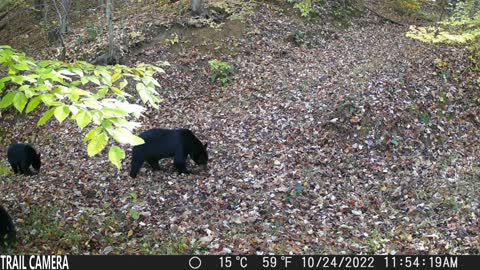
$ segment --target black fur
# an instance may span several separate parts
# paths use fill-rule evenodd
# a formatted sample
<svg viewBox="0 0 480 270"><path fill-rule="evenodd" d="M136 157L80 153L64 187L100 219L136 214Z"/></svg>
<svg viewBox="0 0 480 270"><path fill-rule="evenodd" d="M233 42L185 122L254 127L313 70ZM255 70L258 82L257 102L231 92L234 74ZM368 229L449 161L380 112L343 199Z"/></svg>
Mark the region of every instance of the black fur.
<svg viewBox="0 0 480 270"><path fill-rule="evenodd" d="M41 166L40 154L37 154L34 148L29 145L25 144L10 144L8 148L7 153L8 160L13 169L14 173L18 173L26 175L31 175L33 174L30 168L30 164L37 171L39 171Z"/></svg>
<svg viewBox="0 0 480 270"><path fill-rule="evenodd" d="M0 207L0 248L13 245L16 241L16 231L11 218L5 209L1 206Z"/></svg>
<svg viewBox="0 0 480 270"><path fill-rule="evenodd" d="M160 169L158 162L159 160L164 158L173 157L174 161L174 165L178 173L189 173L186 167L186 161L188 156L199 165L207 165L208 160L208 156L206 148L207 144L202 144L200 140L188 129L163 129L157 128L145 131L138 136L145 140L145 144L133 146L130 176L135 178L143 164L146 160L151 165L154 170Z"/></svg>

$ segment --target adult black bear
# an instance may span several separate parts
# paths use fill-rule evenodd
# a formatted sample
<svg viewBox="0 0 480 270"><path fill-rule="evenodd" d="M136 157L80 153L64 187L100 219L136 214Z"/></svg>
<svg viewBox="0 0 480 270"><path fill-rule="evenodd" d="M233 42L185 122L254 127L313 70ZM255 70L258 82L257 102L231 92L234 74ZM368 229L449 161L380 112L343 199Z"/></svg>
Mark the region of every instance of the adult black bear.
<svg viewBox="0 0 480 270"><path fill-rule="evenodd" d="M208 158L207 149L206 151L207 144L202 144L200 140L188 129L164 129L156 128L145 131L139 135L145 142L144 144L135 146L133 148L130 175L131 177L135 178L143 164L146 160L151 165L154 170L160 169L158 161L163 158L174 157L174 165L178 173L189 173L186 167L186 161L188 156L195 161L196 165L207 165Z"/></svg>
<svg viewBox="0 0 480 270"><path fill-rule="evenodd" d="M0 205L0 248L2 248L8 245L13 245L16 241L16 231L11 218L4 208Z"/></svg>
<svg viewBox="0 0 480 270"><path fill-rule="evenodd" d="M31 146L26 144L10 144L8 148L7 153L8 160L13 169L14 173L18 173L26 175L32 175L30 168L30 164L38 172L40 169L41 164L40 155L36 153L35 149Z"/></svg>

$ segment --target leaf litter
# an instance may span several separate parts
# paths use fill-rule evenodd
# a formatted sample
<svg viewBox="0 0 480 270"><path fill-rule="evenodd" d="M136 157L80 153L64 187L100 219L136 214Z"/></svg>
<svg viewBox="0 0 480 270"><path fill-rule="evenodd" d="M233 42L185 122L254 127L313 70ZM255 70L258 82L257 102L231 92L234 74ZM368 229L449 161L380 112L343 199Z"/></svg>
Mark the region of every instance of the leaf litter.
<svg viewBox="0 0 480 270"><path fill-rule="evenodd" d="M163 103L158 111L151 110L143 120L142 130L155 127L192 129L203 142L209 142L209 171L201 171L191 163L192 175L176 175L171 160L161 161L162 170L154 172L145 165L136 179L129 178L130 148L119 172L109 163L104 154L89 159L79 129L71 122L50 122L41 128L32 128L40 112L23 117L10 113L3 114L4 144L29 140L36 134L36 146L42 154L42 173L31 177L8 175L0 180L3 192L2 203L11 213L17 225L21 250L30 253L68 254L186 254L197 253L220 254L297 254L312 253L345 254L385 253L396 254L479 254L479 124L469 91L462 85L442 77L436 66L432 48L405 37L406 28L361 17L345 30L332 30L329 25L301 20L267 4L259 4L259 11L253 16L246 18L243 36L222 39L223 46L232 48L231 54L213 46L209 49L180 45L174 50L167 44L156 44L130 62L154 62L167 59L171 64L166 74L159 75ZM211 59L219 59L235 66L233 81L225 87L210 82L207 62ZM294 31L305 31L308 43L298 46L286 38ZM6 156L6 147L1 147L0 154Z"/></svg>

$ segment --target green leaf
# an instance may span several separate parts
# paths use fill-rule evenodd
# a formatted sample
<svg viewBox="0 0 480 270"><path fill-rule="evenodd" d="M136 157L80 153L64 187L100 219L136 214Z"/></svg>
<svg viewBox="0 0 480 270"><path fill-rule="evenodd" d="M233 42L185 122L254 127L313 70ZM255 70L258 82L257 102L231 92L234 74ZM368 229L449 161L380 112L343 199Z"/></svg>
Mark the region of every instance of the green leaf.
<svg viewBox="0 0 480 270"><path fill-rule="evenodd" d="M28 113L32 111L41 103L42 99L42 97L41 96L37 96L33 98L32 98L28 104L26 109L26 113Z"/></svg>
<svg viewBox="0 0 480 270"><path fill-rule="evenodd" d="M88 77L81 77L80 80L82 84L83 85L87 84L89 81Z"/></svg>
<svg viewBox="0 0 480 270"><path fill-rule="evenodd" d="M13 102L13 100L17 92L9 92L1 99L0 104L0 108L5 108L10 106Z"/></svg>
<svg viewBox="0 0 480 270"><path fill-rule="evenodd" d="M121 108L104 108L100 111L104 114L104 116L109 118L118 117L123 117L128 116L128 112Z"/></svg>
<svg viewBox="0 0 480 270"><path fill-rule="evenodd" d="M99 99L103 98L108 92L108 87L106 86L102 86L98 88L100 89L99 90L94 96L94 98Z"/></svg>
<svg viewBox="0 0 480 270"><path fill-rule="evenodd" d="M102 130L102 127L97 127L92 129L86 134L84 138L84 142L86 142L97 136Z"/></svg>
<svg viewBox="0 0 480 270"><path fill-rule="evenodd" d="M72 93L68 93L67 95L69 99L73 102L77 102L80 96L76 93L74 92L70 92Z"/></svg>
<svg viewBox="0 0 480 270"><path fill-rule="evenodd" d="M102 66L101 65L101 69L99 69L99 71L101 75L106 81L111 83L112 74L110 72L106 67Z"/></svg>
<svg viewBox="0 0 480 270"><path fill-rule="evenodd" d="M142 83L137 83L136 88L137 92L138 92L143 103L147 103L150 99L149 95L146 90L145 85Z"/></svg>
<svg viewBox="0 0 480 270"><path fill-rule="evenodd" d="M47 106L52 106L50 105L56 101L56 100L54 95L52 94L43 94L45 95L41 95L41 99L43 103Z"/></svg>
<svg viewBox="0 0 480 270"><path fill-rule="evenodd" d="M135 220L139 219L139 215L138 211L134 210L136 209L131 208L129 212L130 212L131 217Z"/></svg>
<svg viewBox="0 0 480 270"><path fill-rule="evenodd" d="M13 65L14 68L20 71L22 71L29 70L29 66L25 63L20 63Z"/></svg>
<svg viewBox="0 0 480 270"><path fill-rule="evenodd" d="M427 112L420 112L420 116L419 117L422 123L426 124L428 125L430 121L430 114Z"/></svg>
<svg viewBox="0 0 480 270"><path fill-rule="evenodd" d="M57 72L61 73L60 74L68 76L73 76L77 74L75 73L74 73L68 70L61 70Z"/></svg>
<svg viewBox="0 0 480 270"><path fill-rule="evenodd" d="M391 142L393 145L398 146L399 142L400 141L396 138L392 138L391 141Z"/></svg>
<svg viewBox="0 0 480 270"><path fill-rule="evenodd" d="M41 126L42 125L46 122L53 116L55 108L53 108L49 110L44 113L42 117L41 117L37 123L37 126Z"/></svg>
<svg viewBox="0 0 480 270"><path fill-rule="evenodd" d="M28 100L24 93L20 92L17 92L13 100L13 103L16 109L20 112L22 112L25 107L26 103L27 105Z"/></svg>
<svg viewBox="0 0 480 270"><path fill-rule="evenodd" d="M113 85L110 89L116 94L122 96L125 94L125 93L118 88L114 86Z"/></svg>
<svg viewBox="0 0 480 270"><path fill-rule="evenodd" d="M82 129L88 125L91 121L92 120L92 116L90 112L88 111L82 110L76 115L75 119L77 123L78 126Z"/></svg>
<svg viewBox="0 0 480 270"><path fill-rule="evenodd" d="M136 199L137 201L138 195L136 192L130 192L129 195L135 203Z"/></svg>
<svg viewBox="0 0 480 270"><path fill-rule="evenodd" d="M116 73L112 75L111 80L113 82L114 82L121 78L122 75L120 73Z"/></svg>
<svg viewBox="0 0 480 270"><path fill-rule="evenodd" d="M51 88L44 84L42 84L38 85L39 86L32 88L36 91L49 91ZM37 84L39 83L41 82L37 82Z"/></svg>
<svg viewBox="0 0 480 270"><path fill-rule="evenodd" d="M102 85L101 84L98 78L93 76L91 76L87 78L89 79L89 80L94 83L98 85Z"/></svg>
<svg viewBox="0 0 480 270"><path fill-rule="evenodd" d="M124 81L120 82L119 86L120 88L121 89L122 89L128 85L128 83L125 79Z"/></svg>
<svg viewBox="0 0 480 270"><path fill-rule="evenodd" d="M124 128L116 128L111 132L111 136L118 142L121 144L129 144L133 146L143 144L144 140L140 137L133 135L128 129Z"/></svg>
<svg viewBox="0 0 480 270"><path fill-rule="evenodd" d="M73 105L69 105L70 112L72 115L71 119L75 119L75 117L78 113L79 112L79 108L77 106Z"/></svg>
<svg viewBox="0 0 480 270"><path fill-rule="evenodd" d="M115 126L118 127L124 127L130 130L133 130L139 127L140 125L138 122L128 121L126 119L120 118L113 118L111 119L110 119Z"/></svg>
<svg viewBox="0 0 480 270"><path fill-rule="evenodd" d="M36 93L37 92L33 89L29 87L31 86L26 86L28 87L24 87L22 91L24 91L24 93L27 98L28 99L32 98ZM19 89L20 91L20 88Z"/></svg>
<svg viewBox="0 0 480 270"><path fill-rule="evenodd" d="M63 105L55 108L54 115L57 120L61 123L67 118L70 113L70 110L68 106Z"/></svg>
<svg viewBox="0 0 480 270"><path fill-rule="evenodd" d="M108 142L108 137L106 133L104 131L97 136L93 137L90 141L87 147L87 151L89 156L93 156L97 154L103 150L107 144Z"/></svg>
<svg viewBox="0 0 480 270"><path fill-rule="evenodd" d="M120 147L116 146L112 146L109 151L108 156L110 161L119 169L121 169L121 159L122 161L125 157L125 153Z"/></svg>
<svg viewBox="0 0 480 270"><path fill-rule="evenodd" d="M11 76L7 76L5 77L4 77L0 79L0 83L4 83L10 81L11 81L12 77Z"/></svg>
<svg viewBox="0 0 480 270"><path fill-rule="evenodd" d="M78 68L73 68L72 71L73 72L79 76L79 77L83 77L84 75L83 70Z"/></svg>

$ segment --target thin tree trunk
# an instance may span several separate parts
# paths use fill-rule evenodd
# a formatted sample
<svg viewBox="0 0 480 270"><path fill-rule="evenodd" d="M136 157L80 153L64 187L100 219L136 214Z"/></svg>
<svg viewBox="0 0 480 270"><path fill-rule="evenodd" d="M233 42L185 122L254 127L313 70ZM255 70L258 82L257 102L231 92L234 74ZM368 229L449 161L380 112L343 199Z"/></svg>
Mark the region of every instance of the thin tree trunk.
<svg viewBox="0 0 480 270"><path fill-rule="evenodd" d="M62 0L62 4L63 14L64 14L61 26L61 31L64 35L65 34L68 32L69 12L70 0Z"/></svg>
<svg viewBox="0 0 480 270"><path fill-rule="evenodd" d="M62 0L62 2L60 2L61 7L59 8L57 3L56 0L52 0L53 3L58 16L59 17L60 25L58 29L58 34L61 41L62 47L62 54L61 59L63 62L66 58L66 47L64 37L67 31L67 27L68 19L66 19L67 15L67 7L66 5L68 4L69 0ZM54 35L57 33L53 33Z"/></svg>
<svg viewBox="0 0 480 270"><path fill-rule="evenodd" d="M68 20L69 0L60 0L58 4L56 0L51 1L53 2L54 6L60 21L59 30L61 34L66 34L68 30Z"/></svg>
<svg viewBox="0 0 480 270"><path fill-rule="evenodd" d="M203 9L202 8L202 4L203 0L191 0L191 6L192 14L195 15L201 15Z"/></svg>
<svg viewBox="0 0 480 270"><path fill-rule="evenodd" d="M107 0L106 13L107 20L108 26L108 46L107 59L113 59L114 53L113 34L113 28L112 9L112 0Z"/></svg>
<svg viewBox="0 0 480 270"><path fill-rule="evenodd" d="M36 11L38 17L41 18L45 15L42 14L44 14L45 8L46 0L35 0L34 3L34 7Z"/></svg>
<svg viewBox="0 0 480 270"><path fill-rule="evenodd" d="M45 29L48 29L49 22L48 19L48 11L49 7L48 5L48 1L45 0L44 2L43 11L43 17L44 27L48 27Z"/></svg>

